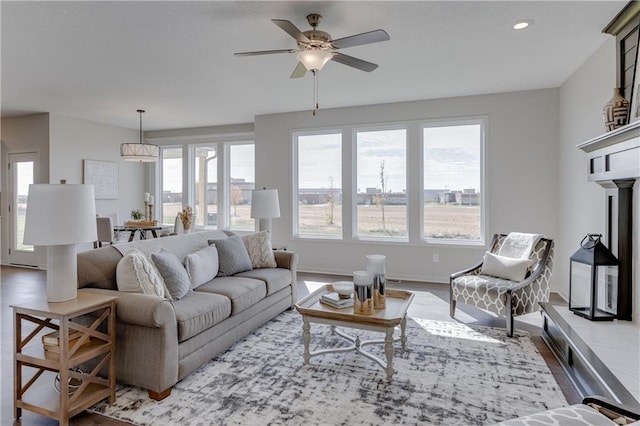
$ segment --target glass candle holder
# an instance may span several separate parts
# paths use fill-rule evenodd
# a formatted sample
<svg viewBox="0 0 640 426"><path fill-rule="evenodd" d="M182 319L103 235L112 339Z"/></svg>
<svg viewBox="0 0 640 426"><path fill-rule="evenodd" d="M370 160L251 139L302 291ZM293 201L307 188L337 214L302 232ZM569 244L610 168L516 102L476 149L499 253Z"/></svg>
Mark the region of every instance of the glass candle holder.
<svg viewBox="0 0 640 426"><path fill-rule="evenodd" d="M353 271L354 293L354 313L364 315L369 315L373 314L373 282L371 273L367 271Z"/></svg>
<svg viewBox="0 0 640 426"><path fill-rule="evenodd" d="M384 309L386 305L385 290L386 284L385 274L386 270L385 263L386 256L377 254L366 255L367 261L367 271L372 274L373 286L373 300L375 309Z"/></svg>

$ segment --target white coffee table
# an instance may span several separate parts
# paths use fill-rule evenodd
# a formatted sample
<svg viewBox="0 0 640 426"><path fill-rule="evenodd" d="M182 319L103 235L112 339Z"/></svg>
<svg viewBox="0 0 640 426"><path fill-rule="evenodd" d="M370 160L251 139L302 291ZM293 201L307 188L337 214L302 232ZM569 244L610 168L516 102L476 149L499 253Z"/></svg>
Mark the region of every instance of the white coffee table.
<svg viewBox="0 0 640 426"><path fill-rule="evenodd" d="M388 289L386 293L386 308L374 310L374 314L366 316L353 313L353 307L338 309L332 308L319 302L321 295L334 291L330 283L312 293L298 302L295 306L302 316L303 320L304 364L309 364L311 357L332 353L354 351L377 363L385 370L388 382L392 381L394 371L392 365L395 341L400 341L402 350L405 350L407 341L406 334L406 318L407 310L415 294L407 291ZM329 324L332 332L353 344L347 347L343 347L322 349L311 352L309 348L311 336L310 323ZM353 337L336 328L337 327L350 328L385 333L384 339L380 339L361 341L359 336ZM384 344L386 361L364 350L362 347L374 344ZM399 324L401 333L399 338L394 338L394 330Z"/></svg>

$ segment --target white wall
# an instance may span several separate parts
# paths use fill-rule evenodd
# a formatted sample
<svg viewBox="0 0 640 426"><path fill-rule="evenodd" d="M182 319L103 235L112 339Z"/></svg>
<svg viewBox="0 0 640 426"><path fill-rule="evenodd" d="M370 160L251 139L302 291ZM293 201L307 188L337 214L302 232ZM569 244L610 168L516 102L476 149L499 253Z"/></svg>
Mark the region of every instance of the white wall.
<svg viewBox="0 0 640 426"><path fill-rule="evenodd" d="M560 118L559 155L560 167L559 186L559 240L555 273L558 278L556 290L567 297L569 289L569 258L579 247L579 242L588 233L598 233L605 234L605 190L595 183L587 182L587 156L575 146L605 132L602 117L602 107L612 96L612 90L616 84L616 52L615 39L611 37L560 87ZM640 237L638 229L640 222L640 184L636 183L634 190L634 270L635 295L633 310L634 322L640 322L640 293L638 285L640 281Z"/></svg>
<svg viewBox="0 0 640 426"><path fill-rule="evenodd" d="M299 254L299 270L307 271L348 274L364 267L366 254L379 253L387 255L387 274L390 278L442 282L447 282L450 274L481 259L486 248L419 244L385 244L366 242L314 241L294 240L292 236L292 149L291 132L296 130L358 124L375 124L398 121L441 119L471 116L488 116L486 153L487 205L488 211L487 244L493 233L515 231L544 233L551 238L557 237L558 193L557 187L558 173L558 89L532 91L333 109L321 109L315 118L309 111L257 116L255 123L256 157L256 185L279 189L282 217L273 221L273 242L286 245ZM433 253L439 253L439 263L432 263Z"/></svg>
<svg viewBox="0 0 640 426"><path fill-rule="evenodd" d="M118 199L96 200L96 213L101 214L118 213L120 222L130 219L130 210L137 209L143 211L144 206L143 199L144 192L149 190L145 177L145 170L147 166L143 163L124 161L120 159L119 149L122 142L137 142L140 138L137 130L116 127L86 120L51 113L49 142L50 152L50 166L49 177L51 183L56 183L65 178L68 183L83 183L83 159L117 162L119 182ZM93 246L89 244L79 245L79 251Z"/></svg>
<svg viewBox="0 0 640 426"><path fill-rule="evenodd" d="M8 209L9 182L7 165L9 153L34 152L38 153L39 168L36 179L38 183L47 183L49 172L49 147L48 143L49 131L49 114L45 113L11 118L2 118L1 123L2 156L1 160L2 166L0 185L2 195L0 202L1 211L0 216L4 216L0 228L1 264L8 264L8 221L6 217ZM41 250L37 249L38 264L43 264L40 260L43 256Z"/></svg>

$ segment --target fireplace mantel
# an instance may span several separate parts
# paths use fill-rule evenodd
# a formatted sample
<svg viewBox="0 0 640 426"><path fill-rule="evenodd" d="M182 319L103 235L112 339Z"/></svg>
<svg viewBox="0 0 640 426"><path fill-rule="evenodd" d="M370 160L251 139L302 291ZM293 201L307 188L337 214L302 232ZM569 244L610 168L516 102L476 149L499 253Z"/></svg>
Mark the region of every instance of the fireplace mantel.
<svg viewBox="0 0 640 426"><path fill-rule="evenodd" d="M640 120L632 123L577 145L577 147L588 154L588 180L595 182L607 187L609 182L621 179L635 179L640 178Z"/></svg>

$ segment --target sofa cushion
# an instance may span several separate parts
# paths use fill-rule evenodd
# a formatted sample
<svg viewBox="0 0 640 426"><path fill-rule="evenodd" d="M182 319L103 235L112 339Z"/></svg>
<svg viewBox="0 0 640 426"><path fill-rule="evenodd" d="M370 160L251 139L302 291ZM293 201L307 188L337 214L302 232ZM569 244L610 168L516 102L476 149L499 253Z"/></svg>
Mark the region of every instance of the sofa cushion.
<svg viewBox="0 0 640 426"><path fill-rule="evenodd" d="M218 272L218 253L215 245L210 245L186 256L185 261L185 268L191 280L191 288L197 288L198 286L215 278Z"/></svg>
<svg viewBox="0 0 640 426"><path fill-rule="evenodd" d="M269 231L261 231L256 233L246 234L241 237L249 255L253 268L275 268L277 267L271 243Z"/></svg>
<svg viewBox="0 0 640 426"><path fill-rule="evenodd" d="M231 315L231 301L227 297L217 294L210 294L198 292L190 292L181 299L172 302L175 312L178 330L178 340L181 342L221 322Z"/></svg>
<svg viewBox="0 0 640 426"><path fill-rule="evenodd" d="M234 315L248 308L266 297L266 285L264 281L249 278L239 277L218 277L211 281L198 287L194 293L212 293L222 295L228 297L231 301L231 314Z"/></svg>
<svg viewBox="0 0 640 426"><path fill-rule="evenodd" d="M164 297L165 293L165 284L163 278L152 261L145 255L138 250L132 250L119 261L116 267L116 277L118 290L124 292L133 292L154 295Z"/></svg>
<svg viewBox="0 0 640 426"><path fill-rule="evenodd" d="M237 273L247 271L252 269L251 260L245 247L240 237L235 235L225 239L208 240L210 244L215 244L217 251L218 249L219 264L219 268L217 276L221 277L225 277L233 275Z"/></svg>
<svg viewBox="0 0 640 426"><path fill-rule="evenodd" d="M289 286L292 280L291 272L289 269L277 268L261 268L236 274L235 277L241 277L257 279L265 282L267 286L267 297Z"/></svg>
<svg viewBox="0 0 640 426"><path fill-rule="evenodd" d="M176 255L162 248L159 253L152 253L151 258L158 269L163 278L171 300L178 300L184 297L191 288L191 284L190 279L184 267Z"/></svg>

